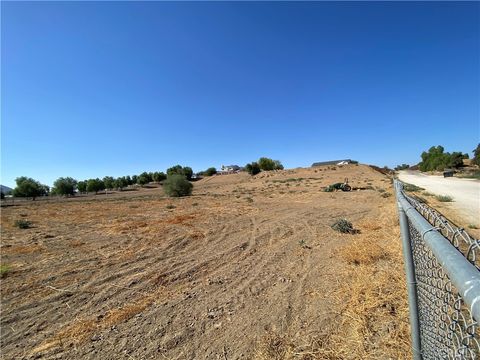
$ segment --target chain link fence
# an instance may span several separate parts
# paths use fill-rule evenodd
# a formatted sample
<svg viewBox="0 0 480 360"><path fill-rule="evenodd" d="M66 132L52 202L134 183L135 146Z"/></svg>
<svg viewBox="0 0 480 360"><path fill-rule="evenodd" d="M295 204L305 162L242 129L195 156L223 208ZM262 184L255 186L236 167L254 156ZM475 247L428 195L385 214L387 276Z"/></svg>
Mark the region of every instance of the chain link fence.
<svg viewBox="0 0 480 360"><path fill-rule="evenodd" d="M406 194L400 182L395 183L400 216L409 294L410 316L414 357L418 359L480 359L480 332L478 315L480 311L480 260L478 256L480 241L471 237L465 230L456 226L435 210L426 205L421 199Z"/></svg>

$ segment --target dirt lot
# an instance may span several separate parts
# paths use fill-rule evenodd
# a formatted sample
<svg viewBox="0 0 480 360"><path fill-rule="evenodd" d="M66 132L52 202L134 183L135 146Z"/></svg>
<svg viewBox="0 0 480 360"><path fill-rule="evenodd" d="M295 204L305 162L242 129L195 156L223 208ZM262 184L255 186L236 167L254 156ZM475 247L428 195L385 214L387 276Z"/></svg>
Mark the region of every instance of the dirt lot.
<svg viewBox="0 0 480 360"><path fill-rule="evenodd" d="M254 177L244 174L211 177L195 183L193 197L168 199L159 188L65 201L29 202L2 208L1 261L9 270L1 280L1 342L3 359L37 358L60 359L276 359L409 358L407 306L396 212L390 179L366 166L344 166L262 173ZM348 192L323 192L322 187L349 177L352 186L369 189ZM330 225L338 218L348 218L359 234L342 234L333 230ZM13 225L17 219L27 219L33 223L31 229L18 229Z"/></svg>

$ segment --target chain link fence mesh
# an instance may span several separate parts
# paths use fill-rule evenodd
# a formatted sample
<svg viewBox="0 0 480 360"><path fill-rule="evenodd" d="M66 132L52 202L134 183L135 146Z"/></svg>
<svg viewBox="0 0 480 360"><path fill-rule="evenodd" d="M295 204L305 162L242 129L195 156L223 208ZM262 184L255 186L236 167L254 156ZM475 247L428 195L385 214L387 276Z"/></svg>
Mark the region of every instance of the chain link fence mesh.
<svg viewBox="0 0 480 360"><path fill-rule="evenodd" d="M422 359L480 359L480 330L478 322L472 316L469 310L430 249L426 244L421 234L408 219L410 239L417 285L417 300ZM463 229L456 226L450 222L438 212L419 200L400 191L410 204L459 251L463 254L466 259L480 270L480 262L477 254L480 247L480 241L473 238Z"/></svg>

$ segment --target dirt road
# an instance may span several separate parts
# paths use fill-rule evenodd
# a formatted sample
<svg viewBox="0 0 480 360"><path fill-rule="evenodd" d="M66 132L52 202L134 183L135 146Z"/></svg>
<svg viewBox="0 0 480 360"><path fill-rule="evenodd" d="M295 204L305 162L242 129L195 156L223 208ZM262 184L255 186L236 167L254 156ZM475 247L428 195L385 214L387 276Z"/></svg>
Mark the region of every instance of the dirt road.
<svg viewBox="0 0 480 360"><path fill-rule="evenodd" d="M464 218L468 222L480 227L480 181L473 179L445 178L441 176L426 175L419 172L405 171L401 171L399 175L399 180L424 188L429 192L439 195L449 195L455 200L448 204L457 211L460 217Z"/></svg>

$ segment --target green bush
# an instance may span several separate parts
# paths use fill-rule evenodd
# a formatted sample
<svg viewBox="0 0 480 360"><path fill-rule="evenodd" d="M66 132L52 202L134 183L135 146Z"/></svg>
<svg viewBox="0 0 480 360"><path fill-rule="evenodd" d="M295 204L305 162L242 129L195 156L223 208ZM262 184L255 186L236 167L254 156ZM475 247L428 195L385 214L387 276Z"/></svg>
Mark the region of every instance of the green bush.
<svg viewBox="0 0 480 360"><path fill-rule="evenodd" d="M30 228L32 223L29 221L24 219L20 219L15 221L15 226L21 229L26 229Z"/></svg>
<svg viewBox="0 0 480 360"><path fill-rule="evenodd" d="M354 229L352 223L345 219L339 219L331 226L332 228L333 229L342 233L346 233L353 234L358 233L358 230Z"/></svg>
<svg viewBox="0 0 480 360"><path fill-rule="evenodd" d="M167 177L163 184L163 188L166 194L171 197L179 197L192 195L191 194L193 186L186 178L186 177L182 175L175 174Z"/></svg>
<svg viewBox="0 0 480 360"><path fill-rule="evenodd" d="M11 270L9 265L5 264L1 264L0 267L0 277L3 278L7 276L7 275L10 271Z"/></svg>
<svg viewBox="0 0 480 360"><path fill-rule="evenodd" d="M257 174L260 173L261 170L259 165L257 162L253 162L248 164L245 166L246 171L252 176Z"/></svg>

